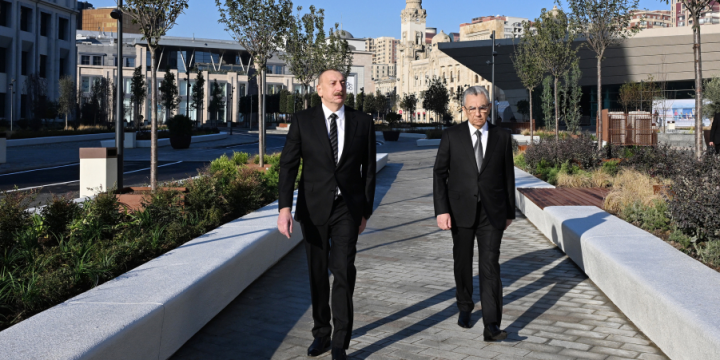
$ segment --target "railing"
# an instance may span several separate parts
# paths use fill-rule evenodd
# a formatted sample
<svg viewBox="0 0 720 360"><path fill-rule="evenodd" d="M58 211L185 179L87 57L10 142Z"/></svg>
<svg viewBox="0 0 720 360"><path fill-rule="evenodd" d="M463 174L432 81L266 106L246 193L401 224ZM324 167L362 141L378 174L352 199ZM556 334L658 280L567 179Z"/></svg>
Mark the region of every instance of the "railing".
<svg viewBox="0 0 720 360"><path fill-rule="evenodd" d="M628 113L614 111L602 110L603 135L603 139L611 144L625 146L653 146L657 145L657 137L656 124L654 124L652 114L648 112L633 111Z"/></svg>

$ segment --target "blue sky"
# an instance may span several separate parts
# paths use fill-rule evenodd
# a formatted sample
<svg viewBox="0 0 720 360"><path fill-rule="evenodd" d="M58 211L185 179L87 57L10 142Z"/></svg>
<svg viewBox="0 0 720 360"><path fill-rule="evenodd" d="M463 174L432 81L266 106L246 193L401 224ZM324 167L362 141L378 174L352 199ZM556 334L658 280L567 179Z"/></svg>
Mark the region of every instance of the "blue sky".
<svg viewBox="0 0 720 360"><path fill-rule="evenodd" d="M302 5L305 11L310 4L326 10L326 28L337 22L342 22L344 29L349 31L358 38L387 36L400 38L400 12L405 6L405 0L357 0L353 1L343 0L293 0L295 6ZM554 0L424 0L423 7L428 13L427 26L437 28L446 32L458 32L460 23L470 22L473 17L492 15L502 15L522 17L533 19L538 16L542 8L553 8ZM188 9L168 35L189 37L193 35L199 38L222 39L230 38L218 21L218 11L214 0L190 0ZM640 0L640 7L653 10L670 8L661 0ZM89 0L95 7L116 6L115 0Z"/></svg>

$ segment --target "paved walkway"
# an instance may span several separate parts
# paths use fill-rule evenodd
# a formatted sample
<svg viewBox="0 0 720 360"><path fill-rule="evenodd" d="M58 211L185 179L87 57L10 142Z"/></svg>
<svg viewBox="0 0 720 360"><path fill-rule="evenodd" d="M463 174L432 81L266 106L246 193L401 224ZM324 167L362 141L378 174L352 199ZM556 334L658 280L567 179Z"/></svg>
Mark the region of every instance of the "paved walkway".
<svg viewBox="0 0 720 360"><path fill-rule="evenodd" d="M512 334L508 340L498 343L483 343L481 313L477 290L475 296L478 304L473 315L474 327L468 330L458 327L452 270L452 244L450 233L437 230L433 214L431 170L436 149L415 149L402 143L381 146L383 152L390 150L390 163L379 175L376 203L380 204L359 241L357 262L358 278L355 294L355 323L349 356L355 359L501 359L522 358L545 359L666 359L659 349L640 333L576 266L520 214L504 235L501 258L505 300L503 327ZM306 349L312 339L310 331L312 325L307 268L303 247L299 246L252 285L178 351L173 358L177 360L194 359L305 359Z"/></svg>

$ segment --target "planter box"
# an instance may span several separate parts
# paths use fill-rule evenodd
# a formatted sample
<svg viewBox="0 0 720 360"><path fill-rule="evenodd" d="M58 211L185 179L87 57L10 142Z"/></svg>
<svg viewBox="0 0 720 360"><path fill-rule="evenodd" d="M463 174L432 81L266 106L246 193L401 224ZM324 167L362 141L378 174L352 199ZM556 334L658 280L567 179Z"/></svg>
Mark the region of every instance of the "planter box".
<svg viewBox="0 0 720 360"><path fill-rule="evenodd" d="M383 131L383 137L385 141L398 141L400 134L400 132L398 131Z"/></svg>

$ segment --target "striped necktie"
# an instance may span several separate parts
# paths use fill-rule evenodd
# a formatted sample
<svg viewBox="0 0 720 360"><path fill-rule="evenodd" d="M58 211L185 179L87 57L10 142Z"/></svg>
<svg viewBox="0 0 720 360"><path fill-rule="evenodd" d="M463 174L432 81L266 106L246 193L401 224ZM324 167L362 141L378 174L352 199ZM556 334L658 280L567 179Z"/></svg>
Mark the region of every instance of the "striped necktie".
<svg viewBox="0 0 720 360"><path fill-rule="evenodd" d="M337 166L338 160L338 141L337 126L336 119L339 117L334 113L330 115L330 132L329 136L331 144L333 151L335 163Z"/></svg>
<svg viewBox="0 0 720 360"><path fill-rule="evenodd" d="M475 133L477 140L475 144L474 150L476 159L477 168L479 173L482 166L484 154L483 155L482 137L481 132L478 128Z"/></svg>

